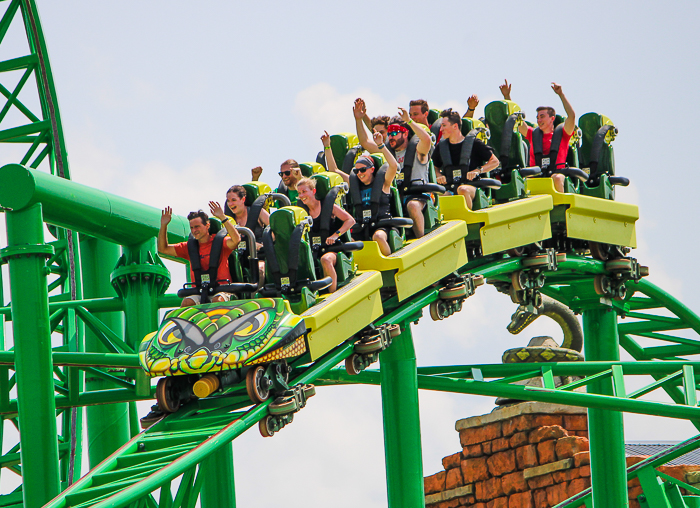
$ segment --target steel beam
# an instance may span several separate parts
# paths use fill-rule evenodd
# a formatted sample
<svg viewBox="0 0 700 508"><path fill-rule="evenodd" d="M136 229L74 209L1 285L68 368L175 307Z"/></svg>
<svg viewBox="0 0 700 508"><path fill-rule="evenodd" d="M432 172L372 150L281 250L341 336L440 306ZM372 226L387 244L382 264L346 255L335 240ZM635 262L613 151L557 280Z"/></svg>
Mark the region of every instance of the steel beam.
<svg viewBox="0 0 700 508"><path fill-rule="evenodd" d="M232 443L214 452L205 462L201 463L199 474L204 474L204 481L201 492L201 504L202 508L235 508L236 506Z"/></svg>
<svg viewBox="0 0 700 508"><path fill-rule="evenodd" d="M598 508L623 508L628 506L623 418L622 412L616 411L588 408L588 426L590 445L591 473L593 496L593 507ZM617 327L617 314L613 309L603 308L583 310L584 351L586 359L592 361L619 361L619 343ZM613 379L605 377L591 382L587 387L588 392L605 395L614 395Z"/></svg>
<svg viewBox="0 0 700 508"><path fill-rule="evenodd" d="M27 488L23 489L24 506L28 508L40 507L57 495L60 490L56 416L51 348L51 334L49 321L46 256L51 254L52 248L44 244L42 213L41 204L35 204L21 211L6 213L8 247L0 252L9 263L11 300L17 386L23 483Z"/></svg>
<svg viewBox="0 0 700 508"><path fill-rule="evenodd" d="M120 403L90 406L86 408L88 440L88 452L91 469L105 459L130 439L128 413L128 403ZM88 237L82 237L80 241L84 297L89 298L104 298L117 296L109 281L110 270L116 265L120 255L119 245ZM118 336L124 336L124 320L119 312L93 314ZM118 387L113 383L95 376L87 375L85 379L85 391L96 391ZM85 349L90 352L107 353L107 350L94 333L86 329L85 338Z"/></svg>
<svg viewBox="0 0 700 508"><path fill-rule="evenodd" d="M382 400L388 504L389 508L398 508L423 506L425 502L423 484L422 455L418 399L417 368L416 358L409 321L401 323L402 331L389 348L380 354L380 373Z"/></svg>

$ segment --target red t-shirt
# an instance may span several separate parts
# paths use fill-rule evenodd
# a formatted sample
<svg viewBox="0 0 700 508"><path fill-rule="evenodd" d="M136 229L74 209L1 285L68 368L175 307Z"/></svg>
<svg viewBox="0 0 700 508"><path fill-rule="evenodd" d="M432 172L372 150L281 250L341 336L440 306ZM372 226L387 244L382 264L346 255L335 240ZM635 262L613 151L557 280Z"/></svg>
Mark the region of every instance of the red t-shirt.
<svg viewBox="0 0 700 508"><path fill-rule="evenodd" d="M230 280L228 258L232 252L232 249L228 248L224 239L217 274L217 280ZM204 244L199 243L199 250L202 270L205 271L209 269L209 261L214 235L210 235L210 241ZM187 242L182 242L174 245L176 256L183 259L190 260L189 254L187 246ZM192 282L195 279L193 271L190 269L190 275Z"/></svg>
<svg viewBox="0 0 700 508"><path fill-rule="evenodd" d="M562 137L559 149L557 153L557 159L555 162L555 168L563 167L566 161L570 139L573 133L569 134L564 130L562 134ZM536 165L532 138L534 129L528 125L527 139L530 144L530 148L529 163L531 167ZM544 133L543 136L542 143L543 155L550 154L553 132L549 133Z"/></svg>

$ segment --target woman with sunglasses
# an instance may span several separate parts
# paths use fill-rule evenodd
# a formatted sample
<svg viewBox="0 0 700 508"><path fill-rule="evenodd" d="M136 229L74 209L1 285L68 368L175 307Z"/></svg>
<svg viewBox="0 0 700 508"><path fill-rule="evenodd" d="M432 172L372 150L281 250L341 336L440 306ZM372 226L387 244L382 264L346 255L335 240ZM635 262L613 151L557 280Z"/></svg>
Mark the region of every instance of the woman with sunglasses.
<svg viewBox="0 0 700 508"><path fill-rule="evenodd" d="M388 256L392 253L388 241L388 231L383 228L377 228L373 226L379 220L391 218L390 209L390 199L391 185L396 175L398 167L396 160L383 141L382 133L375 132L372 138L387 162L377 173L372 158L367 155L362 155L356 160L351 176L339 170L332 156L326 157L328 170L338 174L349 184L351 197L355 194L353 208L356 223L352 230L353 239L365 240L370 238L377 243L383 255ZM321 138L324 146L324 152L330 153L330 138L327 133ZM381 188L374 182L377 175L381 180Z"/></svg>
<svg viewBox="0 0 700 508"><path fill-rule="evenodd" d="M340 238L343 234L351 229L355 222L351 215L336 204L333 204L333 209L331 213L331 228L334 232L323 239L321 222L322 204L316 196L316 181L308 178L302 178L297 184L299 200L313 220L310 233L311 237L320 237L323 244L330 245L340 242ZM335 268L338 255L334 252L326 252L319 257L324 276L331 277L332 282L328 289L329 293L335 292L337 288L337 274Z"/></svg>

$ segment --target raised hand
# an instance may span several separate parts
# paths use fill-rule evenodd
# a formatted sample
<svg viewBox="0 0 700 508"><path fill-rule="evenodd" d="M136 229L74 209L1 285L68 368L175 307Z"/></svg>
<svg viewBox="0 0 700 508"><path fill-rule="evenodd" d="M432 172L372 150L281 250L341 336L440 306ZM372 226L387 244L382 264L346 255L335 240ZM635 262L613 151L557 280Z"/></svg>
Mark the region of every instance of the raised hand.
<svg viewBox="0 0 700 508"><path fill-rule="evenodd" d="M479 104L479 100L478 96L474 94L470 96L467 100L468 107L470 110L474 110L478 105Z"/></svg>
<svg viewBox="0 0 700 508"><path fill-rule="evenodd" d="M220 220L221 220L225 219L225 215L223 210L221 206L218 202L212 201L209 202L209 207L212 215Z"/></svg>
<svg viewBox="0 0 700 508"><path fill-rule="evenodd" d="M563 92L562 89L561 85L557 84L559 83L552 82L552 88L553 90L557 95L561 96Z"/></svg>
<svg viewBox="0 0 700 508"><path fill-rule="evenodd" d="M366 112L366 106L364 100L360 98L355 100L353 108L353 114L356 119L360 120L365 116Z"/></svg>
<svg viewBox="0 0 700 508"><path fill-rule="evenodd" d="M399 115L404 122L408 122L410 119L410 117L406 109L402 108L403 107L398 107L399 111Z"/></svg>
<svg viewBox="0 0 700 508"><path fill-rule="evenodd" d="M172 218L172 208L170 207L166 207L166 208L162 210L161 221L161 226L164 227L168 225L171 222Z"/></svg>
<svg viewBox="0 0 700 508"><path fill-rule="evenodd" d="M506 79L504 84L499 86L499 88L505 100L510 100L510 96L511 92L512 84L508 84L507 79Z"/></svg>
<svg viewBox="0 0 700 508"><path fill-rule="evenodd" d="M251 169L251 173L253 181L257 181L261 175L263 171L263 167L258 166Z"/></svg>
<svg viewBox="0 0 700 508"><path fill-rule="evenodd" d="M320 138L324 147L330 147L330 135L324 129L324 133Z"/></svg>
<svg viewBox="0 0 700 508"><path fill-rule="evenodd" d="M375 144L379 147L380 146L384 143L383 136L381 133L377 132L373 132L373 140Z"/></svg>

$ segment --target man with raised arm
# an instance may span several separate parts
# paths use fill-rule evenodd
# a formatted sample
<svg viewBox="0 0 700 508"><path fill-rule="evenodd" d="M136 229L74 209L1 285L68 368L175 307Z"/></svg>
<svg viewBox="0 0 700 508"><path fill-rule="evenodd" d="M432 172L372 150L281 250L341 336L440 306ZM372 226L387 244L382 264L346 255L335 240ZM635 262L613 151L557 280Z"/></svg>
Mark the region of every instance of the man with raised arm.
<svg viewBox="0 0 700 508"><path fill-rule="evenodd" d="M498 167L500 163L490 148L475 136L465 137L461 131L462 120L458 112L448 108L441 113L441 129L442 139L433 154L432 159L436 170L437 182L442 185L446 185L451 192L464 196L467 208L471 209L477 188L467 183Z"/></svg>
<svg viewBox="0 0 700 508"><path fill-rule="evenodd" d="M388 128L388 146L389 150L396 160L399 167L396 179L403 205L413 222L413 231L416 238L424 236L424 222L423 211L430 196L420 195L406 195L405 193L412 184L429 183L428 167L434 147L434 136L428 131L426 126L413 121L405 109L398 107L400 115L395 116L390 120ZM357 99L353 108L358 136L363 147L371 153L379 152L379 146L371 139L362 119L366 113L365 104L362 99ZM414 135L409 139L409 126Z"/></svg>
<svg viewBox="0 0 700 508"><path fill-rule="evenodd" d="M303 177L299 164L295 159L288 159L281 164L279 175L281 178L281 182L275 192L286 195L290 200L292 205L295 205L297 200L298 194L296 187L297 182ZM251 172L252 181L258 181L263 171L262 167L259 166L252 169Z"/></svg>
<svg viewBox="0 0 700 508"><path fill-rule="evenodd" d="M557 173L553 173L556 169L565 167L570 139L574 132L576 125L575 112L563 92L561 85L552 82L552 89L560 98L567 116L563 123L555 127L554 123L556 115L554 108L546 106L541 106L536 109L538 127L534 129L523 122L519 127L520 134L527 138L530 144L530 152L529 165L538 166L542 169L542 176L549 177L553 179L555 189L559 192L564 192L564 175ZM504 84L499 87L505 100L511 100L510 94L512 86L506 79Z"/></svg>
<svg viewBox="0 0 700 508"><path fill-rule="evenodd" d="M208 216L201 210L187 214L190 225L191 237L188 241L170 245L167 240L167 227L172 218L172 207L166 207L162 212L160 227L157 241L159 254L190 260L196 255L199 259L199 269L195 270L197 263L191 263L190 275L191 281L197 284L208 283L213 286L217 286L230 279L228 257L237 246L240 240L240 235L224 212L219 203L210 200L209 205L212 215L221 221L228 235L224 237L210 234L209 229L210 225ZM183 299L181 306L185 307L200 304L202 299L198 294ZM230 300L231 293L219 292L212 297L211 302L222 302ZM220 252L217 262L212 265L211 259L211 252Z"/></svg>
<svg viewBox="0 0 700 508"><path fill-rule="evenodd" d="M415 100L411 100L409 104L409 115L412 120L418 123L431 127L433 127L428 120L429 108L428 102L422 99ZM479 103L479 99L477 95L472 95L467 99L468 107L466 114L465 112L464 118L473 118L474 112Z"/></svg>

